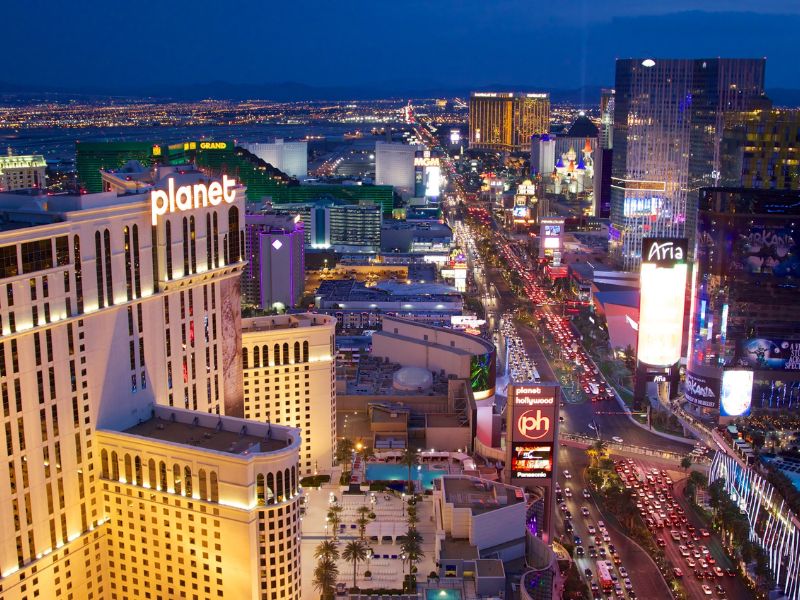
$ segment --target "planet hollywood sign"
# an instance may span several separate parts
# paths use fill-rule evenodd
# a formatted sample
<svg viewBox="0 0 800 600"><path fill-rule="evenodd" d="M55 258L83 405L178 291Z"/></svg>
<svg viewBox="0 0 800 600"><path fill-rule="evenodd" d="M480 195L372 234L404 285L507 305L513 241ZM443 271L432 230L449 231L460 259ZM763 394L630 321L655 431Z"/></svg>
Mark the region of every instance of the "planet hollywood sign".
<svg viewBox="0 0 800 600"><path fill-rule="evenodd" d="M159 217L169 213L182 212L203 207L220 205L223 201L230 204L234 202L236 196L235 191L236 181L224 175L222 181L214 181L209 184L201 183L190 185L184 185L176 187L174 178L168 178L167 190L152 190L151 195L151 206L152 224L156 225Z"/></svg>
<svg viewBox="0 0 800 600"><path fill-rule="evenodd" d="M514 405L519 406L552 405L555 403L554 388L541 387L537 386L522 386L514 388Z"/></svg>

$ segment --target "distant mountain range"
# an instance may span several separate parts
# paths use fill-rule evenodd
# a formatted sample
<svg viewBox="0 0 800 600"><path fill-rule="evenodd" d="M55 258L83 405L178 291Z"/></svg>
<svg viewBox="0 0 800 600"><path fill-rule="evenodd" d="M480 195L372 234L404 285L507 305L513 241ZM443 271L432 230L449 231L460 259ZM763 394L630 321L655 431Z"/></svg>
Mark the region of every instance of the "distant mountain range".
<svg viewBox="0 0 800 600"><path fill-rule="evenodd" d="M471 91L503 90L516 91L549 91L554 102L593 106L599 103L601 86L587 86L571 89L549 89L545 86L512 84L503 84L476 86L471 88L440 85L432 82L383 82L372 84L340 86L317 86L291 81L278 83L240 84L219 81L200 84L169 84L134 87L88 86L77 88L38 86L17 84L0 81L0 99L7 102L22 102L39 99L55 100L116 98L187 101L207 99L230 100L270 100L282 102L309 100L328 100L332 101L355 100L467 97ZM776 88L767 91L776 106L789 107L800 107L800 89Z"/></svg>

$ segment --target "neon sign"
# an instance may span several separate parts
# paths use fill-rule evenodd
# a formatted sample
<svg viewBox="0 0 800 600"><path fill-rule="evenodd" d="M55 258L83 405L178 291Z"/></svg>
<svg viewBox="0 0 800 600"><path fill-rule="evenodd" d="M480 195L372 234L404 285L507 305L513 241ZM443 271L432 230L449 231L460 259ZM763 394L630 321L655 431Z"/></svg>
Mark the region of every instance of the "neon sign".
<svg viewBox="0 0 800 600"><path fill-rule="evenodd" d="M151 206L152 224L156 225L159 216L175 212L181 212L201 207L214 206L221 204L223 200L227 203L232 203L235 199L235 193L234 189L236 182L224 175L222 182L215 181L207 185L203 183L176 187L174 178L168 178L168 190L152 190L151 195Z"/></svg>

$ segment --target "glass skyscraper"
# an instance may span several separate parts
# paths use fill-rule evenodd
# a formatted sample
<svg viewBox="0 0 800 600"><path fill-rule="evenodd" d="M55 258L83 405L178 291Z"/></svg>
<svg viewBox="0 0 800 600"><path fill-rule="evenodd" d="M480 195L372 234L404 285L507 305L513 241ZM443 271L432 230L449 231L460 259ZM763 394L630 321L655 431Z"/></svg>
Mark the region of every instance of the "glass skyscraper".
<svg viewBox="0 0 800 600"><path fill-rule="evenodd" d="M687 237L692 255L696 225L698 191L702 186L715 185L720 176L720 143L726 113L747 110L763 103L765 60L761 59L626 59L617 61L616 67L611 204L611 247L624 270L636 270L641 262L642 237Z"/></svg>

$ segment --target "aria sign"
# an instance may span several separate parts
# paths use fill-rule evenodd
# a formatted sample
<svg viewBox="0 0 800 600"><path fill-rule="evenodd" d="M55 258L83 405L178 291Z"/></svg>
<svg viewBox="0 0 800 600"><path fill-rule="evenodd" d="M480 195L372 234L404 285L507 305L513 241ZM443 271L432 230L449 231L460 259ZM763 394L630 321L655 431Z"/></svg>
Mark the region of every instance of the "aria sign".
<svg viewBox="0 0 800 600"><path fill-rule="evenodd" d="M151 204L152 224L156 225L159 216L175 212L181 212L202 207L217 206L223 202L230 203L234 202L236 181L224 175L221 183L217 181L208 184L200 183L192 185L184 185L176 188L174 179L169 177L167 190L152 190L151 195Z"/></svg>
<svg viewBox="0 0 800 600"><path fill-rule="evenodd" d="M653 263L659 266L672 266L676 264L685 263L687 257L688 247L688 242L686 238L644 238L642 241L643 246L642 250L642 262L649 263Z"/></svg>

